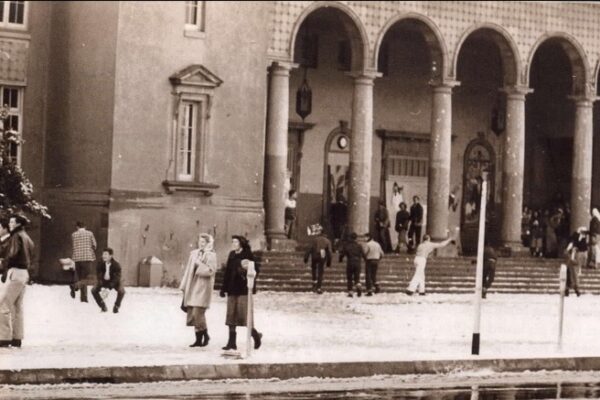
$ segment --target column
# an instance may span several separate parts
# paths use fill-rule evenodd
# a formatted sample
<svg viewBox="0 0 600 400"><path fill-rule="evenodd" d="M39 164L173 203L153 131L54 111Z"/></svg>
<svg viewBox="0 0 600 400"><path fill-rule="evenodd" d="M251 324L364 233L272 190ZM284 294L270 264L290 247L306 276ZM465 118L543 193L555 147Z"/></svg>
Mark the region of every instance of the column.
<svg viewBox="0 0 600 400"><path fill-rule="evenodd" d="M266 146L265 151L265 178L264 185L265 207L265 232L270 249L277 248L279 243L285 240L284 227L285 197L285 180L287 167L289 104L289 77L292 64L274 63L269 69L269 76L270 80L269 87L267 118Z"/></svg>
<svg viewBox="0 0 600 400"><path fill-rule="evenodd" d="M571 231L575 231L578 227L583 226L588 227L590 219L591 195L593 143L593 120L592 107L594 98L589 97L576 97L572 98L575 103L575 116L574 131L572 177L571 184Z"/></svg>
<svg viewBox="0 0 600 400"><path fill-rule="evenodd" d="M349 230L361 236L369 232L372 154L373 130L373 93L374 79L380 74L364 72L350 75L354 78L354 86L352 106L350 153L350 164L349 207L348 226Z"/></svg>
<svg viewBox="0 0 600 400"><path fill-rule="evenodd" d="M427 213L427 231L434 241L447 238L448 220L448 205L450 189L451 147L452 125L452 88L460 83L453 81L447 81L433 87L432 102L431 132L429 162Z"/></svg>
<svg viewBox="0 0 600 400"><path fill-rule="evenodd" d="M506 118L505 141L502 168L502 207L501 242L506 247L516 250L522 247L521 241L524 175L525 161L525 95L532 92L529 88L518 86L501 89L506 93Z"/></svg>

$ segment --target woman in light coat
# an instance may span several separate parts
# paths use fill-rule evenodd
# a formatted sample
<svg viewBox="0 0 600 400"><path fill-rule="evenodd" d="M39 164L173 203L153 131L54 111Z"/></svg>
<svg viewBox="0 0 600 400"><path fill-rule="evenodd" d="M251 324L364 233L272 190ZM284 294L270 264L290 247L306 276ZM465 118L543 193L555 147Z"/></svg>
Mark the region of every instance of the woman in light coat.
<svg viewBox="0 0 600 400"><path fill-rule="evenodd" d="M195 329L196 341L189 347L202 347L207 345L210 338L207 331L207 325L205 315L206 310L210 305L217 266L217 259L214 251L213 238L208 234L202 233L199 238L198 248L192 251L184 271L180 287L183 292L183 298L182 307L187 313L187 326L193 326Z"/></svg>

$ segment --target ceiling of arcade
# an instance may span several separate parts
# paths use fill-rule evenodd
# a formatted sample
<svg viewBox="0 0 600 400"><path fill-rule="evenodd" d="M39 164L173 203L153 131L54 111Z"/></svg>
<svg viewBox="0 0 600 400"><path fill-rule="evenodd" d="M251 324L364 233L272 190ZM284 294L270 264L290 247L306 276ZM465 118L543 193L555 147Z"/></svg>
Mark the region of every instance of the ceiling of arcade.
<svg viewBox="0 0 600 400"><path fill-rule="evenodd" d="M448 78L455 78L456 58L461 44L469 34L478 27L496 27L514 42L508 44L518 48L519 77L518 83L527 85L529 65L535 49L545 38L556 35L572 39L576 46L580 45L584 54L589 83L596 80L600 63L600 29L597 22L600 18L600 6L579 3L527 2L485 2L371 1L327 1L323 2L305 1L276 1L272 11L270 31L269 57L276 61L289 61L291 57L290 50L295 32L305 17L315 10L326 5L337 8L351 17L358 27L358 31L366 38L367 48L363 58L366 69L374 69L377 48L387 30L396 20L406 17L417 18L427 22L436 30L443 40L442 49L445 53L444 75Z"/></svg>

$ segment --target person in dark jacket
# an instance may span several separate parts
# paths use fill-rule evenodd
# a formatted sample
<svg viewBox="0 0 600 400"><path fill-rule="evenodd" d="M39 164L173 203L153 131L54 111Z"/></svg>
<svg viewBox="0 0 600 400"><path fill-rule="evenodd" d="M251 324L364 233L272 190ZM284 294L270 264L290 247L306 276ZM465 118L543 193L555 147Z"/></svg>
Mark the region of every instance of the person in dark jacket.
<svg viewBox="0 0 600 400"><path fill-rule="evenodd" d="M579 289L579 275L578 270L580 266L578 259L578 250L575 242L571 241L568 246L566 251L567 279L566 285L565 296L569 296L569 293L572 288L575 292L578 297L582 294ZM571 239L575 239L575 236Z"/></svg>
<svg viewBox="0 0 600 400"><path fill-rule="evenodd" d="M484 249L483 262L483 285L482 298L486 298L487 293L490 288L491 287L495 277L496 264L497 260L497 256L493 247L487 242Z"/></svg>
<svg viewBox="0 0 600 400"><path fill-rule="evenodd" d="M421 242L422 227L423 223L424 211L418 196L413 196L413 204L410 209L410 225L408 233L409 242L411 245L411 249L416 249Z"/></svg>
<svg viewBox="0 0 600 400"><path fill-rule="evenodd" d="M229 329L229 337L227 345L221 349L225 350L237 350L236 337L236 326L247 326L248 289L247 284L247 271L249 262L254 262L254 256L247 240L243 236L235 235L232 238L232 250L229 254L227 261L220 292L221 297L227 296L227 301L226 324ZM262 341L262 334L252 327L251 335L254 341L254 349L260 348ZM256 273L259 274L259 265L255 264ZM256 290L256 280L253 289L254 294Z"/></svg>
<svg viewBox="0 0 600 400"><path fill-rule="evenodd" d="M105 248L102 253L102 260L99 261L96 266L96 274L97 278L96 283L91 291L95 300L102 312L107 312L107 308L100 294L101 288L113 289L117 291L117 297L113 309L113 313L118 313L121 306L122 301L125 294L125 290L121 281L122 269L119 263L113 258L114 252L112 248Z"/></svg>
<svg viewBox="0 0 600 400"><path fill-rule="evenodd" d="M311 260L311 265L313 285L313 290L318 294L323 294L322 289L321 289L325 265L331 266L332 250L331 241L324 235L322 227L319 225L316 229L317 236L313 240L311 246L304 255L304 263L307 264L310 257Z"/></svg>
<svg viewBox="0 0 600 400"><path fill-rule="evenodd" d="M600 262L600 211L596 208L592 208L592 217L590 221L589 230L589 245L588 258L587 267L596 269Z"/></svg>
<svg viewBox="0 0 600 400"><path fill-rule="evenodd" d="M396 214L395 225L395 229L398 234L398 241L396 251L400 254L402 245L403 245L409 250L408 242L407 238L407 234L410 221L410 214L407 210L407 205L403 202L399 204L400 210Z"/></svg>
<svg viewBox="0 0 600 400"><path fill-rule="evenodd" d="M389 229L391 225L389 214L384 201L380 201L378 209L375 214L374 217L376 228L375 232L377 236L373 238L380 244L385 253L390 253L392 249L391 248L391 241Z"/></svg>
<svg viewBox="0 0 600 400"><path fill-rule="evenodd" d="M10 237L4 241L2 255L2 266L6 271L2 278L7 282L0 293L0 347L21 347L24 334L24 317L23 302L26 286L30 278L29 271L32 266L34 243L25 231L25 227L29 222L27 218L19 214L15 214L10 217L8 224L10 232Z"/></svg>
<svg viewBox="0 0 600 400"><path fill-rule="evenodd" d="M339 261L343 262L343 258L347 258L347 265L346 269L348 297L353 297L353 289L355 289L359 298L362 294L362 288L360 282L360 277L362 260L364 256L364 252L362 246L357 241L357 234L353 232L348 234L348 239L344 244L340 252Z"/></svg>

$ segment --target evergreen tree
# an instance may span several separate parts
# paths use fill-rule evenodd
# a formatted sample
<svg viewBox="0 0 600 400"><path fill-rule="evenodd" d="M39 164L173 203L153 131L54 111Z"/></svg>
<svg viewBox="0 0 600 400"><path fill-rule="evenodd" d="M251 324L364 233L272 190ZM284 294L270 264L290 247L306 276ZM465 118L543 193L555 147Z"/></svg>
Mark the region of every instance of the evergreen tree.
<svg viewBox="0 0 600 400"><path fill-rule="evenodd" d="M24 212L29 214L46 218L51 218L47 207L35 200L33 196L33 186L25 174L21 167L17 165L16 158L11 156L11 150L19 146L23 143L19 133L10 128L9 113L7 106L0 109L0 215L5 216L19 212Z"/></svg>

